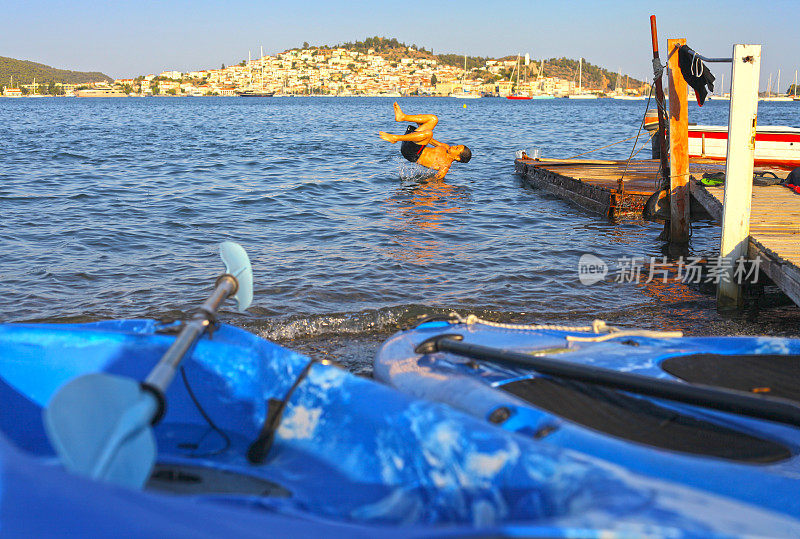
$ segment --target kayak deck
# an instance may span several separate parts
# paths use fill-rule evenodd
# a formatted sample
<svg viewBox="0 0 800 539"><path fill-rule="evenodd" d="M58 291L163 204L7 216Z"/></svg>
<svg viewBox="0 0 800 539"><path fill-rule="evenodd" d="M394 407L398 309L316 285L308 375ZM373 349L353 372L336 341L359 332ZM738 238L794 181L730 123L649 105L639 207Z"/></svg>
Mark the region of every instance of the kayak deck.
<svg viewBox="0 0 800 539"><path fill-rule="evenodd" d="M617 338L606 329L577 331L500 324L461 318L451 322L427 322L389 338L379 350L374 363L375 377L413 396L443 402L500 428L544 443L579 451L640 473L735 498L792 515L800 514L800 500L793 494L800 486L800 427L701 406L693 403L637 395L626 390L601 388L587 380L576 381L554 375L544 376L526 364L538 358L579 367L603 369L683 386L688 379L700 388L706 385L750 391L748 398L760 400L764 391L786 404L796 397L795 374L800 357L800 339L761 337L658 337L649 332L624 331ZM428 344L446 335L454 350L474 350L474 357L432 348ZM492 362L485 348L514 355L514 362Z"/></svg>

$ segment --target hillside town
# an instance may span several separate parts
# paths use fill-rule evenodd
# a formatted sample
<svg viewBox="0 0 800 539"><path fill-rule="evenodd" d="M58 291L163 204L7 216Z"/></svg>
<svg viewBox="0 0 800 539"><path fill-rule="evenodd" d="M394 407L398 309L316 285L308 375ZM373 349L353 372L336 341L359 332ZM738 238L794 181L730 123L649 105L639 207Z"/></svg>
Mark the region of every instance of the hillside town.
<svg viewBox="0 0 800 539"><path fill-rule="evenodd" d="M528 55L502 59L484 59L482 65L466 68L466 57L463 66L445 64L426 51L404 46L401 54L386 54L371 48L360 50L342 47L305 47L286 51L273 56L265 55L220 68L186 72L170 71L108 81L89 81L79 84L55 84L56 91L45 92L34 82L4 89L4 95L15 94L33 96L48 93L89 97L96 96L202 96L273 95L377 96L397 97L406 95L439 96L460 95L477 97L522 94L533 96L566 96L578 93L639 95L648 89L637 85L629 89L592 87L575 72L570 79L553 76L543 76L542 63L530 60Z"/></svg>

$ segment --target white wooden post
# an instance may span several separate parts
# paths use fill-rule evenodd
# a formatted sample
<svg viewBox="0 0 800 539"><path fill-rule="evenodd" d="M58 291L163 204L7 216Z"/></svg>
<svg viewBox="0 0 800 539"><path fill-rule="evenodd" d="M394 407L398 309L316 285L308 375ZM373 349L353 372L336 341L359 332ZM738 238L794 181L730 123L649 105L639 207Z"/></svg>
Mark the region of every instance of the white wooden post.
<svg viewBox="0 0 800 539"><path fill-rule="evenodd" d="M720 255L725 258L728 268L727 277L720 280L717 290L717 307L722 310L736 309L742 307L742 295L741 286L733 280L736 261L741 257L747 257L748 250L756 128L761 45L734 45L732 71L728 137Z"/></svg>

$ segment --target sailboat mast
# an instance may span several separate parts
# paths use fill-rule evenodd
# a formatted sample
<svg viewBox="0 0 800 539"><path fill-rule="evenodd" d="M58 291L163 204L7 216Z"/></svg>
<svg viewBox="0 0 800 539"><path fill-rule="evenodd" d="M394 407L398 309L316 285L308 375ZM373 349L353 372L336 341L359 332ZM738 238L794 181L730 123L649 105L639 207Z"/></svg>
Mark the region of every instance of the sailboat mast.
<svg viewBox="0 0 800 539"><path fill-rule="evenodd" d="M579 93L582 93L582 56L579 60Z"/></svg>
<svg viewBox="0 0 800 539"><path fill-rule="evenodd" d="M779 68L776 83L776 95L780 95L780 77L781 71Z"/></svg>
<svg viewBox="0 0 800 539"><path fill-rule="evenodd" d="M530 57L529 53L525 54L524 62L526 70L525 71L525 75L524 82L527 86L528 80Z"/></svg>
<svg viewBox="0 0 800 539"><path fill-rule="evenodd" d="M512 94L513 92L514 83L513 85L514 80L514 75L517 69L519 61L519 56L518 54L517 60L515 64L513 70L512 68L512 73L510 77L510 80L512 84Z"/></svg>

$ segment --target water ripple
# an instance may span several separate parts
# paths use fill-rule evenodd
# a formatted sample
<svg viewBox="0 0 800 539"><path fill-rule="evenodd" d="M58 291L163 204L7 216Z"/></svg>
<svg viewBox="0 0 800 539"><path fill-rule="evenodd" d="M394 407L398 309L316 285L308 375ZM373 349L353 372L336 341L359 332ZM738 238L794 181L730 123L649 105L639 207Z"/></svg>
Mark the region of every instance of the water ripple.
<svg viewBox="0 0 800 539"><path fill-rule="evenodd" d="M562 100L521 104L486 98L464 107L458 100L404 98L401 103L408 111L439 114L438 140L470 145L474 156L469 165L455 163L445 181L432 180L430 171L401 159L398 147L378 140L377 130L403 131L392 119L390 99L84 99L4 100L0 104L0 248L3 254L0 274L6 287L0 298L0 321L43 320L69 321L117 317L155 316L189 310L201 301L221 268L215 246L226 238L243 243L252 257L256 279L255 305L246 316L225 313L232 321L279 339L383 333L413 322L416 316L458 309L499 319L563 321L601 317L652 327L669 326L679 320L720 331L732 329L714 313L712 298L684 287L655 289L610 281L587 288L576 279L577 258L591 252L610 262L629 256L660 256L659 225L645 222L611 223L523 185L513 173L514 150L539 148L545 157L567 157L634 134L643 113L643 103L605 100L583 104ZM799 125L798 111L768 103L759 106L759 123ZM711 225L698 224L690 249L701 256L715 255L719 232ZM728 110L724 104L712 102L701 109L691 108L692 121L723 124ZM625 158L631 149L623 144L591 154L598 158ZM784 326L763 321L748 330Z"/></svg>

